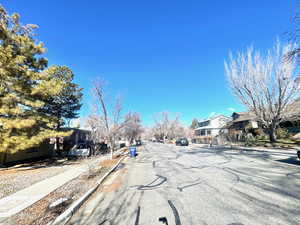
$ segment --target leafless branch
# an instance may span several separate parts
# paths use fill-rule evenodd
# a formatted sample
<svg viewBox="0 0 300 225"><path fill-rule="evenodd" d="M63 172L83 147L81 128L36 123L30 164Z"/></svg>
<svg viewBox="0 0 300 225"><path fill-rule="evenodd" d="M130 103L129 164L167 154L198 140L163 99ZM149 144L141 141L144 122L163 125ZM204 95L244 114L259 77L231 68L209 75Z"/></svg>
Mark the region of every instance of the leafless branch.
<svg viewBox="0 0 300 225"><path fill-rule="evenodd" d="M248 110L256 114L258 120L270 130L270 139L275 139L274 135L274 131L280 122L288 119L289 112L288 114L289 107L295 100L299 93L300 87L299 82L295 82L297 78L295 71L296 64L295 59L287 60L285 58L287 54L295 49L297 45L291 44L281 45L279 41L277 41L273 48L264 55L258 51L254 51L253 47L248 48L245 53L239 53L234 57L230 52L229 59L225 64L225 71L232 91L239 101L246 106Z"/></svg>

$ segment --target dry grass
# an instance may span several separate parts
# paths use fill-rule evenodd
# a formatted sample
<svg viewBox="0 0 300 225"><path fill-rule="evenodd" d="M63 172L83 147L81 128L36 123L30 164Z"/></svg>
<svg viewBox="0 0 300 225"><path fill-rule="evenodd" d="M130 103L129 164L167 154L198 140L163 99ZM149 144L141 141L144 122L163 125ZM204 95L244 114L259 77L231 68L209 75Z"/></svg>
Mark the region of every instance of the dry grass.
<svg viewBox="0 0 300 225"><path fill-rule="evenodd" d="M51 203L60 198L66 197L72 200L71 202L73 202L79 198L87 191L94 186L99 179L110 169L109 165L108 167L101 167L96 168L95 167L93 171L89 171L83 174L79 177L69 182L61 187L57 189L41 200L14 216L10 218L11 219L4 224L6 225L10 224L19 225L44 225L48 223L62 213L69 205L65 205L51 210L47 208Z"/></svg>
<svg viewBox="0 0 300 225"><path fill-rule="evenodd" d="M8 196L18 191L28 187L38 182L43 180L54 176L76 167L83 165L90 165L94 164L93 162L94 158L88 158L84 159L81 159L69 161L64 159L59 159L57 160L53 159L49 159L41 160L36 162L19 164L19 165L6 169L0 171L0 199L4 197ZM94 170L93 165L91 170Z"/></svg>
<svg viewBox="0 0 300 225"><path fill-rule="evenodd" d="M123 182L122 183L124 174L128 172L128 169L127 168L123 168L118 171L118 176L114 179L112 183L105 185L101 188L101 191L104 192L112 192L117 190L122 186Z"/></svg>
<svg viewBox="0 0 300 225"><path fill-rule="evenodd" d="M0 171L0 198L2 198L12 194L16 192L32 185L40 181L51 177L63 172L68 168L64 167L52 167L50 168L44 168L25 170L13 169Z"/></svg>
<svg viewBox="0 0 300 225"><path fill-rule="evenodd" d="M114 191L118 189L122 186L122 182L121 181L117 181L113 183L112 184L103 186L102 190L100 191L105 192L106 192L106 193Z"/></svg>
<svg viewBox="0 0 300 225"><path fill-rule="evenodd" d="M112 158L114 159L110 159L104 160L100 162L100 166L105 167L111 167L117 163L118 162L118 158Z"/></svg>
<svg viewBox="0 0 300 225"><path fill-rule="evenodd" d="M44 198L17 214L13 216L3 223L3 225L45 225L54 219L64 211L69 205L66 205L49 210L48 206L59 198L67 198L71 199L70 204L82 196L86 191L95 186L97 181L118 162L120 155L116 156L111 160L104 160L100 163L96 163L91 158L77 161L76 164L60 166L55 166L32 169L23 167L0 171L0 197L6 196L31 185L39 181L53 176L70 169L75 166L85 164L89 165L89 170L51 193ZM118 184L113 187L118 189Z"/></svg>

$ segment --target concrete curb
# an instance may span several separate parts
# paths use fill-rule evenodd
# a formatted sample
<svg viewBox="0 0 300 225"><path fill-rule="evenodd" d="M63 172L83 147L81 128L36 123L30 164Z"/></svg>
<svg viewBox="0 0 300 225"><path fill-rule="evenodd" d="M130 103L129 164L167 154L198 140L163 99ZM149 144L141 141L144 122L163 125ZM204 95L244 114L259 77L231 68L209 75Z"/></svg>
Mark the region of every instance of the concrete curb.
<svg viewBox="0 0 300 225"><path fill-rule="evenodd" d="M87 191L84 195L73 203L68 209L58 216L55 220L48 223L47 225L64 225L68 222L71 217L80 207L98 188L103 181L115 170L120 163L125 157L122 157L115 165L110 171L109 171L98 181L97 182L96 186Z"/></svg>

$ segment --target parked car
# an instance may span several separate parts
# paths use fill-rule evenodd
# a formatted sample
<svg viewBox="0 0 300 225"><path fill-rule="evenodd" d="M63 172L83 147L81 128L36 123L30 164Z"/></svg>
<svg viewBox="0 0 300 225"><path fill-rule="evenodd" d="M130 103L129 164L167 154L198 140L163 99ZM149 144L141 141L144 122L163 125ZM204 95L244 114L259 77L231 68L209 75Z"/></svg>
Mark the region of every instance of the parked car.
<svg viewBox="0 0 300 225"><path fill-rule="evenodd" d="M97 155L102 154L103 154L107 153L109 149L108 148L107 144L103 142L97 142L99 143L95 143L92 145L93 153Z"/></svg>
<svg viewBox="0 0 300 225"><path fill-rule="evenodd" d="M188 138L180 138L176 140L175 144L178 146L188 146L189 144L188 140L186 139Z"/></svg>
<svg viewBox="0 0 300 225"><path fill-rule="evenodd" d="M136 147L137 146L138 146L142 145L142 141L140 140L135 140Z"/></svg>
<svg viewBox="0 0 300 225"><path fill-rule="evenodd" d="M87 143L80 143L76 145L68 152L68 155L67 153L68 158L75 158L86 157L90 156L91 152L90 147Z"/></svg>

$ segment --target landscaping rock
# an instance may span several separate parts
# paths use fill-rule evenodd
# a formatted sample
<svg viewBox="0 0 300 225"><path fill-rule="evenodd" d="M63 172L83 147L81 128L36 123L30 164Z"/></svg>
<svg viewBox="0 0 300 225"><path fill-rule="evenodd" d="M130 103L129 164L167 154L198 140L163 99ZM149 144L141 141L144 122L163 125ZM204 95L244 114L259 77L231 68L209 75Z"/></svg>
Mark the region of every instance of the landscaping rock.
<svg viewBox="0 0 300 225"><path fill-rule="evenodd" d="M272 144L268 143L266 143L265 142L264 147L273 147Z"/></svg>
<svg viewBox="0 0 300 225"><path fill-rule="evenodd" d="M58 199L49 205L49 209L52 209L60 206L67 205L72 201L72 200L68 198L60 198Z"/></svg>

